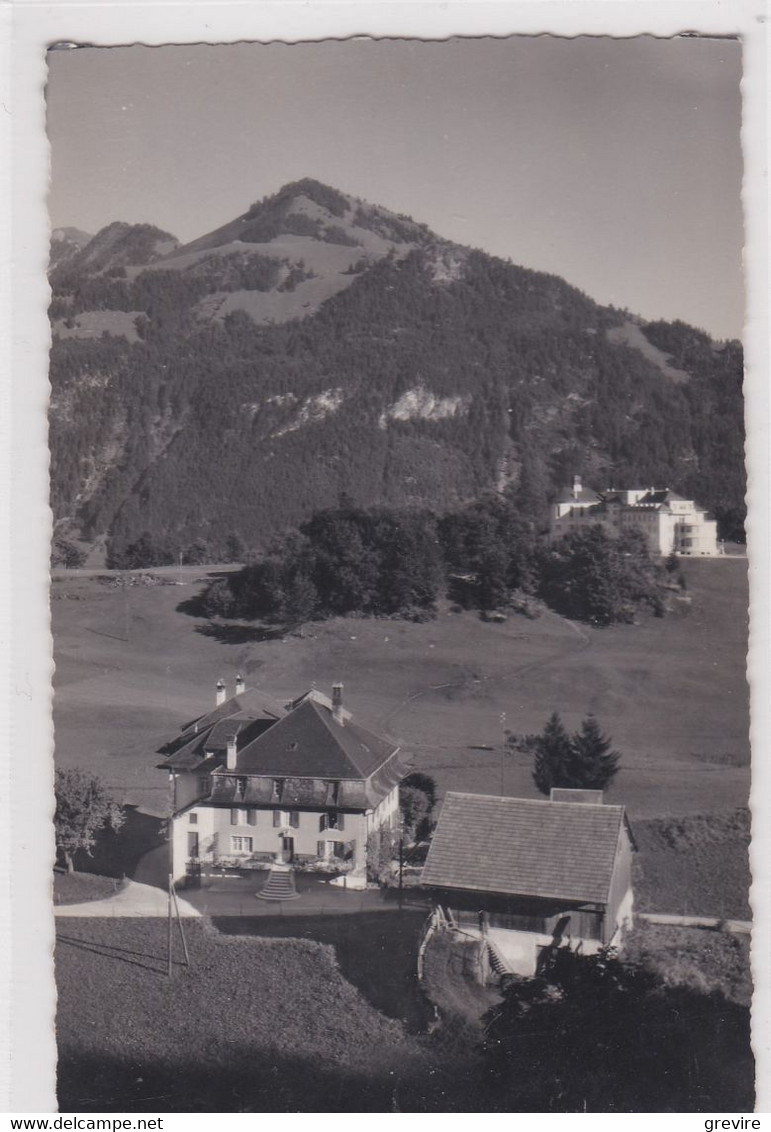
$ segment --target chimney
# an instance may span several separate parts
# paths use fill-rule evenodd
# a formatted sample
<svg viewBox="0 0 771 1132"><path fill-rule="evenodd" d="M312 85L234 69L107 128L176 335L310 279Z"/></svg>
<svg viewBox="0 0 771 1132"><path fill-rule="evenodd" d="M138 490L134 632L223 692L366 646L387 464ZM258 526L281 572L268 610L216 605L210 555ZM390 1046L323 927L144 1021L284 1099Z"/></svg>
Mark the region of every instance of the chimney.
<svg viewBox="0 0 771 1132"><path fill-rule="evenodd" d="M231 771L236 769L237 753L237 747L236 734L228 736L226 750L226 769Z"/></svg>
<svg viewBox="0 0 771 1132"><path fill-rule="evenodd" d="M573 498L577 500L580 496L582 490L582 486L581 477L578 475L573 475L573 483L572 492Z"/></svg>
<svg viewBox="0 0 771 1132"><path fill-rule="evenodd" d="M236 675L235 692L236 696L242 695L245 691L245 686L244 679L240 673Z"/></svg>
<svg viewBox="0 0 771 1132"><path fill-rule="evenodd" d="M332 709L333 717L340 726L344 726L343 709L343 683L335 683L332 687Z"/></svg>
<svg viewBox="0 0 771 1132"><path fill-rule="evenodd" d="M226 690L224 682L220 678L216 685L216 705L218 706L225 702L226 698Z"/></svg>

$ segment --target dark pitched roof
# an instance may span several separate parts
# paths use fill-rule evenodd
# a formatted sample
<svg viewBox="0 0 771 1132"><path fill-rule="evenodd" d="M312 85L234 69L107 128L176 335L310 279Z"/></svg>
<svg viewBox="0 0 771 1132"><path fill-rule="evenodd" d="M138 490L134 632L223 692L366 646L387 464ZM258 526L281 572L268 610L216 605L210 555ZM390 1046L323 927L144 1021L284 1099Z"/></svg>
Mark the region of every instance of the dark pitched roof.
<svg viewBox="0 0 771 1132"><path fill-rule="evenodd" d="M286 714L286 709L276 700L263 692L253 689L232 697L205 714L184 725L180 734L160 748L157 753L170 756L164 766L190 769L193 764L190 760L199 749L203 752L203 740L206 740L206 750L225 750L228 735L238 733L243 737L252 724L260 724L259 730L275 722ZM247 734L246 739L254 737Z"/></svg>
<svg viewBox="0 0 771 1132"><path fill-rule="evenodd" d="M236 773L280 777L311 777L331 779L366 779L381 767L397 749L396 745L351 722L342 726L335 721L331 712L313 699L304 699L299 705L238 753Z"/></svg>
<svg viewBox="0 0 771 1132"><path fill-rule="evenodd" d="M447 794L423 872L423 883L429 886L603 903L608 900L620 830L625 817L623 806L530 800L452 792Z"/></svg>
<svg viewBox="0 0 771 1132"><path fill-rule="evenodd" d="M250 689L238 695L231 697L204 715L192 721L183 728L183 734L196 727L200 730L218 721L237 714L249 719L262 718L278 719L287 713L282 704L271 696L256 689Z"/></svg>
<svg viewBox="0 0 771 1132"><path fill-rule="evenodd" d="M661 506L666 504L669 499L675 498L671 492L667 489L656 489L647 491L644 495L639 498L634 506Z"/></svg>
<svg viewBox="0 0 771 1132"><path fill-rule="evenodd" d="M556 501L559 503L571 503L575 502L584 503L598 503L598 493L588 488L583 488L576 494L571 486L562 487Z"/></svg>

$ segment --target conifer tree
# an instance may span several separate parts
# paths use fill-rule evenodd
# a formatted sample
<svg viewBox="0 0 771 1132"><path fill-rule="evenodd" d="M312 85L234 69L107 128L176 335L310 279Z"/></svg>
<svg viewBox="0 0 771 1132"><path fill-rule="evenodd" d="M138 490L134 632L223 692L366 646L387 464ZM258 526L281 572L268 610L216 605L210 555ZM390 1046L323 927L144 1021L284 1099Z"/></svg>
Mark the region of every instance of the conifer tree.
<svg viewBox="0 0 771 1132"><path fill-rule="evenodd" d="M571 736L565 728L558 713L554 712L540 734L522 736L508 735L507 746L533 755L533 780L540 792L548 796L552 788L565 788L605 790L616 775L620 758L619 752L611 750L611 740L603 734L596 718L592 714L585 718L579 731Z"/></svg>
<svg viewBox="0 0 771 1132"><path fill-rule="evenodd" d="M540 792L548 795L553 786L568 785L573 761L573 749L570 738L558 713L554 712L548 721L542 733L536 736L527 736L525 742L534 753L533 779Z"/></svg>
<svg viewBox="0 0 771 1132"><path fill-rule="evenodd" d="M575 782L570 784L589 789L604 790L616 775L620 758L619 752L611 750L611 740L603 734L595 716L591 714L584 719L580 730L572 737L573 757L573 767L572 772Z"/></svg>

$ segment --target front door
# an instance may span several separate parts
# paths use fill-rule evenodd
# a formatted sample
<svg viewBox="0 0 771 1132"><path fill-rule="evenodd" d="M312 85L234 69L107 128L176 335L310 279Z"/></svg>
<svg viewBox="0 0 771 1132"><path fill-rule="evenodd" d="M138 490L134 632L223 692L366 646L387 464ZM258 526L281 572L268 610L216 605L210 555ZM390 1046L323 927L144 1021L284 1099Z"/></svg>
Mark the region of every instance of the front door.
<svg viewBox="0 0 771 1132"><path fill-rule="evenodd" d="M199 837L198 832L188 832L188 859L197 859L199 855Z"/></svg>
<svg viewBox="0 0 771 1132"><path fill-rule="evenodd" d="M285 863L289 863L293 861L294 857L294 837L282 835L281 841L282 843L282 858Z"/></svg>

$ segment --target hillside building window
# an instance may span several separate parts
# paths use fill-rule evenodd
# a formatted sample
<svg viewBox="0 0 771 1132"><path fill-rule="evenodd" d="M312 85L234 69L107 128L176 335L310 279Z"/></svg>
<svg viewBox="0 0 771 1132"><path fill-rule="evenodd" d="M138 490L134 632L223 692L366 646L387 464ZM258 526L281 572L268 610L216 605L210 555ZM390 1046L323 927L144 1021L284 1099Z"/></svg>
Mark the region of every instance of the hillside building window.
<svg viewBox="0 0 771 1132"><path fill-rule="evenodd" d="M246 817L246 811L234 807L231 811L230 825L237 825L245 823Z"/></svg>
<svg viewBox="0 0 771 1132"><path fill-rule="evenodd" d="M189 813L189 824L193 824L193 825L198 823L198 817L197 813Z"/></svg>
<svg viewBox="0 0 771 1132"><path fill-rule="evenodd" d="M295 811L289 811L273 810L273 825L275 828L284 827L299 828L299 812Z"/></svg>
<svg viewBox="0 0 771 1132"><path fill-rule="evenodd" d="M320 816L319 825L319 831L332 830L337 830L342 831L344 828L344 815L336 811L330 811Z"/></svg>
<svg viewBox="0 0 771 1132"><path fill-rule="evenodd" d="M231 851L234 853L251 853L253 850L253 838L250 836L231 836Z"/></svg>
<svg viewBox="0 0 771 1132"><path fill-rule="evenodd" d="M201 795L205 795L209 794L210 784L209 774L198 775L198 790Z"/></svg>

